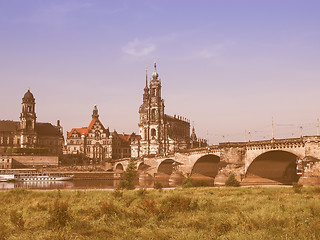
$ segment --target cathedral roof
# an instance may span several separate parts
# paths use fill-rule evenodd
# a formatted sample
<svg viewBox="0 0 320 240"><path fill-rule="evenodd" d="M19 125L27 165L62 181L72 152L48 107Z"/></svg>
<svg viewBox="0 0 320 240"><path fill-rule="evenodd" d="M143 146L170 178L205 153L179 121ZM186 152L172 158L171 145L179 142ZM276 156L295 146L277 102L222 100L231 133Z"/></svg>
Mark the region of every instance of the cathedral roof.
<svg viewBox="0 0 320 240"><path fill-rule="evenodd" d="M58 127L55 126L50 123L36 123L35 130L38 135L51 136L57 136L61 135L61 133Z"/></svg>
<svg viewBox="0 0 320 240"><path fill-rule="evenodd" d="M0 132L16 132L18 130L19 126L20 123L16 121L11 121L3 120L5 121L0 121Z"/></svg>

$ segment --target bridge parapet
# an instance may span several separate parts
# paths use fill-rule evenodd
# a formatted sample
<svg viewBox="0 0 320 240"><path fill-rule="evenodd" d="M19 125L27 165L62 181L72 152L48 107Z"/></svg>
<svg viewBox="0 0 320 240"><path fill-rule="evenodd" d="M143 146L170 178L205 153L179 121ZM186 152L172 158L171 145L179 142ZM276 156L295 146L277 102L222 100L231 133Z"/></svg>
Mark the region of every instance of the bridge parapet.
<svg viewBox="0 0 320 240"><path fill-rule="evenodd" d="M290 139L273 139L269 140L261 141L248 142L246 145L246 150L255 150L268 149L273 150L271 149L290 148L304 147L304 143L303 138L292 138Z"/></svg>

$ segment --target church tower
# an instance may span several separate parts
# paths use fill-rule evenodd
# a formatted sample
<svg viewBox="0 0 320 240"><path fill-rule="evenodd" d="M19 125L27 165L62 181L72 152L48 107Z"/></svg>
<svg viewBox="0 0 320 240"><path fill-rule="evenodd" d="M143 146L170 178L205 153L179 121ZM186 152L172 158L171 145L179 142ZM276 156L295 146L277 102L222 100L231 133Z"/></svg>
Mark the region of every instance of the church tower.
<svg viewBox="0 0 320 240"><path fill-rule="evenodd" d="M29 91L27 91L22 99L22 111L20 115L20 119L21 141L21 147L33 147L36 143L36 134L35 130L36 124L35 101L35 99L33 95L30 91L30 89L27 90Z"/></svg>
<svg viewBox="0 0 320 240"><path fill-rule="evenodd" d="M141 150L143 155L156 154L165 152L165 148L164 139L165 141L164 132L165 132L164 125L164 102L161 96L161 83L159 79L159 75L156 69L156 61L154 64L154 70L151 81L148 87L147 74L146 75L146 85L144 89L143 102L139 110L140 118L139 129L139 133L142 137L141 142L142 147Z"/></svg>

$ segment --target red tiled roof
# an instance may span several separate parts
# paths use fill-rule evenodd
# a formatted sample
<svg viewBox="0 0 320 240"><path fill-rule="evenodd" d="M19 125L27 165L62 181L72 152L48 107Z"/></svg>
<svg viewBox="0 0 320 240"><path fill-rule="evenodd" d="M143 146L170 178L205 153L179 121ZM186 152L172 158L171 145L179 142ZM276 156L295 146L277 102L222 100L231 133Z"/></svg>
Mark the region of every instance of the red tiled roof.
<svg viewBox="0 0 320 240"><path fill-rule="evenodd" d="M88 128L86 127L82 128L74 128L69 132L67 132L67 138L70 138L73 132L75 131L81 135L83 135L87 136L88 132Z"/></svg>
<svg viewBox="0 0 320 240"><path fill-rule="evenodd" d="M100 121L99 119L95 119L93 118L88 127L88 130L91 130L94 124L97 122L100 124L101 124L101 125L104 131L105 129L103 125Z"/></svg>
<svg viewBox="0 0 320 240"><path fill-rule="evenodd" d="M103 125L100 121L101 120L93 118L90 123L88 127L78 128L74 128L69 132L67 132L67 138L70 138L73 132L75 131L81 135L83 135L83 133L86 137L87 136L89 131L92 129L93 125L97 122L101 125L104 131L106 131L106 130Z"/></svg>
<svg viewBox="0 0 320 240"><path fill-rule="evenodd" d="M119 137L123 140L127 142L130 140L131 135L127 134L118 134Z"/></svg>

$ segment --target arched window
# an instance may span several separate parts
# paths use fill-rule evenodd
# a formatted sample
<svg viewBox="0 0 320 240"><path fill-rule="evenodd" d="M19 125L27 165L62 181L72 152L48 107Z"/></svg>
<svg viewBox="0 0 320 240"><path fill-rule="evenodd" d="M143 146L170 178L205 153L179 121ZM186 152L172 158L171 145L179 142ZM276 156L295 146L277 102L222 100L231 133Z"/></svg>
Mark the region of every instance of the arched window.
<svg viewBox="0 0 320 240"><path fill-rule="evenodd" d="M151 120L154 121L156 120L156 111L157 110L153 109L151 111Z"/></svg>
<svg viewBox="0 0 320 240"><path fill-rule="evenodd" d="M26 123L26 127L27 129L31 129L32 127L32 121L28 120Z"/></svg>
<svg viewBox="0 0 320 240"><path fill-rule="evenodd" d="M157 89L153 88L151 90L151 96L155 96L156 94L156 90Z"/></svg>
<svg viewBox="0 0 320 240"><path fill-rule="evenodd" d="M154 137L156 136L156 131L153 127L153 129L151 129L151 136Z"/></svg>

